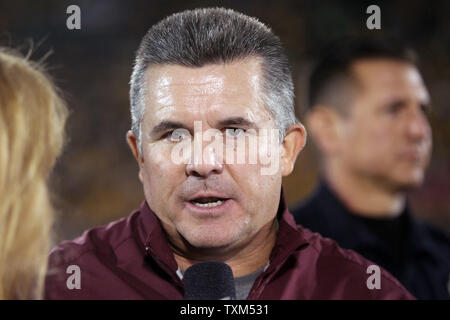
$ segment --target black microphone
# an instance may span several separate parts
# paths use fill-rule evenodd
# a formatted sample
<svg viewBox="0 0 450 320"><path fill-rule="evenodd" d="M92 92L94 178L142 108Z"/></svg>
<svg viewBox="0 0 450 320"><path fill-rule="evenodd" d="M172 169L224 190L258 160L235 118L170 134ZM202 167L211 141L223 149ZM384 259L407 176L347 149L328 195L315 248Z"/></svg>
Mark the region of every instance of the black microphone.
<svg viewBox="0 0 450 320"><path fill-rule="evenodd" d="M203 262L193 265L186 270L183 276L185 288L185 292L184 296L186 300L236 300L234 277L231 269L226 263L211 261L209 262Z"/></svg>

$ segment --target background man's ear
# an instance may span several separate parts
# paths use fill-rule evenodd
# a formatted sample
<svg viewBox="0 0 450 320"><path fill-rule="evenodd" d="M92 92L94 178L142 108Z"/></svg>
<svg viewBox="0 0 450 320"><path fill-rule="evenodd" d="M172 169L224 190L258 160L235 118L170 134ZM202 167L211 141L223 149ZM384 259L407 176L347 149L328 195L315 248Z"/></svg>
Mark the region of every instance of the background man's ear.
<svg viewBox="0 0 450 320"><path fill-rule="evenodd" d="M284 140L282 144L281 155L282 175L285 176L289 175L293 170L296 159L299 153L305 145L307 136L306 130L300 122L291 126L286 132Z"/></svg>
<svg viewBox="0 0 450 320"><path fill-rule="evenodd" d="M341 116L334 109L324 106L316 106L306 115L306 124L309 131L320 152L324 154L333 154L339 148L340 126L339 127Z"/></svg>

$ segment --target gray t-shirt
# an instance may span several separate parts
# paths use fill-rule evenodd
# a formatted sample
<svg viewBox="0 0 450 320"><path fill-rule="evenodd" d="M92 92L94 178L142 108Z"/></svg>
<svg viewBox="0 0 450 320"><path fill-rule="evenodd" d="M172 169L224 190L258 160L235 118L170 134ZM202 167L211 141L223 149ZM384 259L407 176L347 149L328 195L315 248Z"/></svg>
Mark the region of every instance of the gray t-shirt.
<svg viewBox="0 0 450 320"><path fill-rule="evenodd" d="M261 268L250 274L241 277L235 278L234 279L235 283L236 297L237 300L243 300L247 299L249 293L257 277L262 273L265 268L265 266Z"/></svg>

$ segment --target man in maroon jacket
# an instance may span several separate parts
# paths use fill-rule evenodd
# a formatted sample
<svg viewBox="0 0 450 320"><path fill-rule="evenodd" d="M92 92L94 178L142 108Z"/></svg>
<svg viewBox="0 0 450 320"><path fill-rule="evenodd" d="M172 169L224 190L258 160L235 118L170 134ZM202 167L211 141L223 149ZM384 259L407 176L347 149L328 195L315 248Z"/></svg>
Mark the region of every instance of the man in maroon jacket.
<svg viewBox="0 0 450 320"><path fill-rule="evenodd" d="M413 298L391 275L352 251L343 250L333 242L296 225L284 202L281 187L282 177L291 174L297 156L307 140L305 129L295 118L293 106L293 84L285 54L278 38L265 25L250 17L226 9L200 9L172 15L151 28L144 38L138 51L131 79L131 100L132 130L127 133L127 141L139 165L139 177L143 185L146 200L138 211L105 227L91 229L75 240L62 243L52 251L46 286L46 297L50 299L182 299L184 295L183 272L191 266L202 261L220 261L229 265L233 273L238 299L409 299Z"/></svg>

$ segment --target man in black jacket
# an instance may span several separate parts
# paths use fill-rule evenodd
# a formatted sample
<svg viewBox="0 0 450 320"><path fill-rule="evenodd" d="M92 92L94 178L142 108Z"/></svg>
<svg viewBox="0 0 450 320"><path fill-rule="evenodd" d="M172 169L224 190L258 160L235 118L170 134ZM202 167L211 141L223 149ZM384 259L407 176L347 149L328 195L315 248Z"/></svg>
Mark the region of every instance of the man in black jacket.
<svg viewBox="0 0 450 320"><path fill-rule="evenodd" d="M317 191L299 207L293 210L296 222L335 240L344 248L353 249L391 272L412 293L419 299L449 299L450 243L445 234L419 221L411 214L407 204L407 191L422 185L424 172L429 160L432 142L431 128L427 118L430 101L428 93L417 67L414 53L397 42L372 38L346 39L328 50L311 74L309 90L309 110L306 123L321 156L322 177Z"/></svg>

